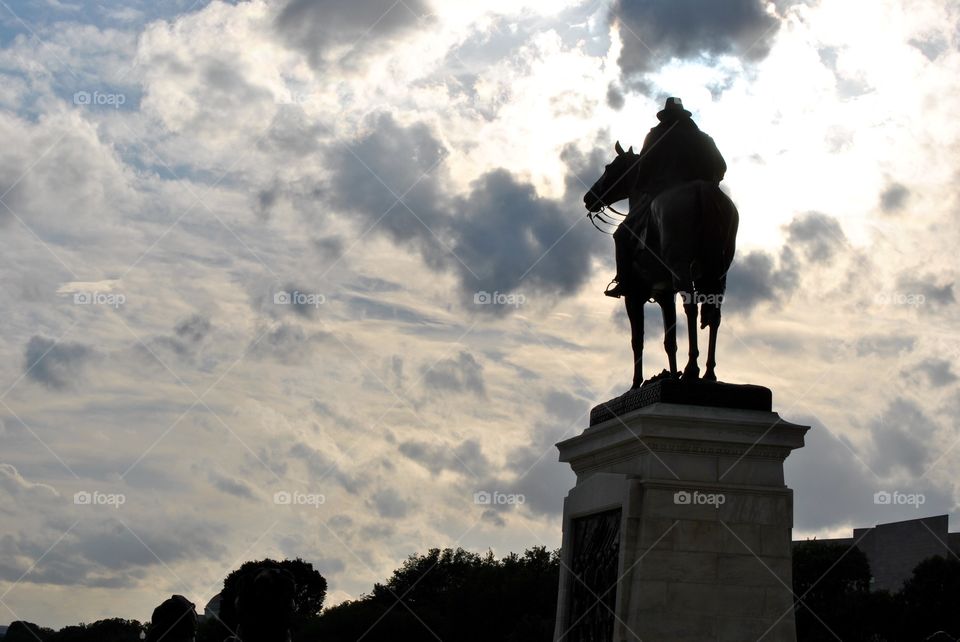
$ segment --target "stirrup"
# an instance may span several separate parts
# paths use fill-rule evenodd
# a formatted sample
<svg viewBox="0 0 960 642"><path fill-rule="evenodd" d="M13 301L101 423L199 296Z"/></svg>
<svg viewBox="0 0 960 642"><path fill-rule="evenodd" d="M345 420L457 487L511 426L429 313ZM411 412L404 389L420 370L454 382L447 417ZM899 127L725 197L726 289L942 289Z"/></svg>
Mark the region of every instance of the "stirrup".
<svg viewBox="0 0 960 642"><path fill-rule="evenodd" d="M618 280L614 279L609 283L604 292L605 295L614 298L619 298L623 295L622 286Z"/></svg>

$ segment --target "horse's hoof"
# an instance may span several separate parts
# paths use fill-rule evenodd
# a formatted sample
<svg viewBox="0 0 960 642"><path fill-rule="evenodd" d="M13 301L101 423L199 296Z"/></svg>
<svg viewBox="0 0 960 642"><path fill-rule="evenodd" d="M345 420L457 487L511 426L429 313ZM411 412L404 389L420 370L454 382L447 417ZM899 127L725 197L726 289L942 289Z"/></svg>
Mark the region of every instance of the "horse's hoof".
<svg viewBox="0 0 960 642"><path fill-rule="evenodd" d="M685 369L680 379L685 382L694 381L699 380L699 369L691 370Z"/></svg>
<svg viewBox="0 0 960 642"><path fill-rule="evenodd" d="M716 382L717 378L714 372L712 371L707 371L702 378L702 380L707 381Z"/></svg>

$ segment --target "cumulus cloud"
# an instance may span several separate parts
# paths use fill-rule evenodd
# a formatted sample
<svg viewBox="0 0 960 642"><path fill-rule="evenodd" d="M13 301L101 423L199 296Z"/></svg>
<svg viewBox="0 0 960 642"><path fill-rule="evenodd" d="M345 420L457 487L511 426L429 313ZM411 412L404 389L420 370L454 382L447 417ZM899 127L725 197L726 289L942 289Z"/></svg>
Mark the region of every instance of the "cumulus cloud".
<svg viewBox="0 0 960 642"><path fill-rule="evenodd" d="M913 401L898 397L891 401L883 412L871 427L874 443L871 462L878 474L886 474L899 469L918 477L923 474L925 466L932 460L935 447L933 440L937 427L931 418Z"/></svg>
<svg viewBox="0 0 960 642"><path fill-rule="evenodd" d="M773 256L763 250L756 250L736 257L728 273L727 286L724 303L724 310L749 312L762 303L781 303L796 289L796 274L788 267L778 268Z"/></svg>
<svg viewBox="0 0 960 642"><path fill-rule="evenodd" d="M485 478L489 473L491 464L482 451L480 443L474 439L466 439L455 446L438 441L427 442L416 440L407 440L398 445L398 449L402 454L424 467L434 475L447 471L477 479Z"/></svg>
<svg viewBox="0 0 960 642"><path fill-rule="evenodd" d="M332 62L338 62L347 67L357 66L358 59L382 50L392 40L411 30L426 19L430 8L421 0L406 0L400 3L389 0L355 0L347 4L334 0L289 0L277 14L274 25L279 37L290 46L304 53L315 68L322 69Z"/></svg>
<svg viewBox="0 0 960 642"><path fill-rule="evenodd" d="M222 474L212 470L208 472L208 479L213 486L218 490L226 494L243 499L253 499L255 496L253 489L243 480Z"/></svg>
<svg viewBox="0 0 960 642"><path fill-rule="evenodd" d="M367 479L361 475L354 475L344 469L339 460L312 446L302 441L297 441L289 447L287 454L302 463L310 475L311 483L321 484L328 479L337 483L351 494L358 494L367 484Z"/></svg>
<svg viewBox="0 0 960 642"><path fill-rule="evenodd" d="M328 154L333 176L327 191L335 207L355 213L402 247L418 250L430 268L457 273L464 301L471 302L478 291L571 294L588 280L591 258L601 251L600 240L580 215L582 184L568 180L568 194L562 201L539 196L533 186L501 168L488 171L475 180L466 194L450 194L443 183L445 148L431 129L422 123L403 126L384 112L371 118L369 131L352 144L332 148ZM573 175L579 168L571 164L583 162L583 157L566 150L563 157ZM511 311L508 305L476 306L479 311L500 314Z"/></svg>
<svg viewBox="0 0 960 642"><path fill-rule="evenodd" d="M378 490L372 494L369 503L376 511L379 516L384 519L397 519L406 516L415 505L413 501L403 497L395 488L386 488Z"/></svg>
<svg viewBox="0 0 960 642"><path fill-rule="evenodd" d="M833 264L842 253L850 251L849 243L839 223L834 217L818 212L809 212L795 216L784 228L785 242L778 255L762 250L754 250L736 255L728 273L725 309L741 312L749 312L762 303L783 305L800 286L802 274L813 267Z"/></svg>
<svg viewBox="0 0 960 642"><path fill-rule="evenodd" d="M29 379L40 383L53 390L63 390L73 386L81 379L85 368L95 356L95 351L85 344L63 341L58 342L35 334L26 345L24 353L24 371Z"/></svg>
<svg viewBox="0 0 960 642"><path fill-rule="evenodd" d="M767 10L767 4L761 0L732 0L720 3L709 0L616 0L611 9L611 17L619 26L623 47L618 61L624 76L640 75L654 70L673 59L692 59L705 56L734 55L750 61L764 58L780 25L780 19Z"/></svg>
<svg viewBox="0 0 960 642"><path fill-rule="evenodd" d="M916 367L916 371L922 373L926 378L928 383L934 387L944 387L959 380L957 374L952 371L952 363L944 359L938 358L928 358L919 363Z"/></svg>
<svg viewBox="0 0 960 642"><path fill-rule="evenodd" d="M892 213L902 210L906 203L910 194L910 189L899 183L891 183L881 194L880 199L881 209L886 213Z"/></svg>
<svg viewBox="0 0 960 642"><path fill-rule="evenodd" d="M847 243L846 238L838 221L834 218L818 212L812 212L794 218L786 227L788 247L798 247L803 253L807 261L813 263L821 263L831 260Z"/></svg>
<svg viewBox="0 0 960 642"><path fill-rule="evenodd" d="M444 359L429 367L424 369L423 380L429 391L446 392L471 392L481 397L485 396L486 392L483 375L483 365L469 352L461 351L457 357Z"/></svg>
<svg viewBox="0 0 960 642"><path fill-rule="evenodd" d="M281 363L292 364L299 364L305 362L311 355L316 344L326 342L329 338L329 333L323 332L308 333L302 326L288 323L281 323L271 328L264 330L256 342L251 342L249 349L250 355L257 359L270 359Z"/></svg>
<svg viewBox="0 0 960 642"><path fill-rule="evenodd" d="M929 303L935 306L944 306L956 303L954 292L954 285L952 281L948 282L943 278L930 274L917 274L915 270L911 270L900 275L897 280L898 293L904 295L921 295L925 304ZM920 309L927 309L922 305Z"/></svg>
<svg viewBox="0 0 960 642"><path fill-rule="evenodd" d="M197 343L203 340L209 333L212 327L210 320L204 316L199 314L195 314L178 322L174 327L174 331L177 336L186 341L193 343Z"/></svg>

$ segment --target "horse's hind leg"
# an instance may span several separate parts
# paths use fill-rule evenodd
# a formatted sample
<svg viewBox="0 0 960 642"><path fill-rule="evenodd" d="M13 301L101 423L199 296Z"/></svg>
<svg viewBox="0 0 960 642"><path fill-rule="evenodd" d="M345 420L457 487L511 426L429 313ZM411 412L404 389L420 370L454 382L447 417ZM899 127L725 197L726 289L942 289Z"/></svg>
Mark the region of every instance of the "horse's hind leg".
<svg viewBox="0 0 960 642"><path fill-rule="evenodd" d="M685 302L683 306L686 314L689 342L688 362L681 377L685 380L694 380L699 378L699 368L697 361L699 355L697 334L698 330L697 323L697 306L695 302L691 303Z"/></svg>
<svg viewBox="0 0 960 642"><path fill-rule="evenodd" d="M706 369L703 379L710 381L716 381L717 379L715 372L716 360L716 347L718 331L721 319L720 304L708 304L704 303L701 312L702 318L702 322L705 327L709 327L709 335L708 354L706 364Z"/></svg>
<svg viewBox="0 0 960 642"><path fill-rule="evenodd" d="M676 356L677 350L676 325L677 321L676 306L673 293L661 293L655 296L655 301L661 306L664 328L664 347L668 360L670 374L675 377L678 375Z"/></svg>

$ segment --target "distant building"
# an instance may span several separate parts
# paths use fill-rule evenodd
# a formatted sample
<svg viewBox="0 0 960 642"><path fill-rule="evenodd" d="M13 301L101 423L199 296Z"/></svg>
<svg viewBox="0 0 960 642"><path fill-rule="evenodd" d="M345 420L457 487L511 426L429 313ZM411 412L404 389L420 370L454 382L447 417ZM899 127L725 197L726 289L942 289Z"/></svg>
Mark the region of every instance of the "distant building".
<svg viewBox="0 0 960 642"><path fill-rule="evenodd" d="M960 556L960 533L948 533L948 514L878 525L868 528L855 528L851 538L818 539L817 541L850 545L854 545L866 555L872 574L871 589L897 592L906 580L910 578L913 570L921 561L936 555L945 557ZM810 540L793 541L794 545Z"/></svg>

